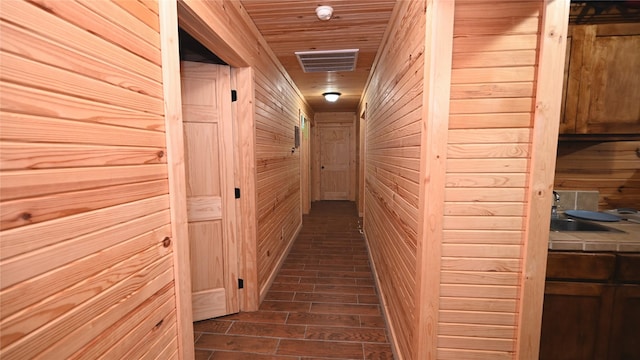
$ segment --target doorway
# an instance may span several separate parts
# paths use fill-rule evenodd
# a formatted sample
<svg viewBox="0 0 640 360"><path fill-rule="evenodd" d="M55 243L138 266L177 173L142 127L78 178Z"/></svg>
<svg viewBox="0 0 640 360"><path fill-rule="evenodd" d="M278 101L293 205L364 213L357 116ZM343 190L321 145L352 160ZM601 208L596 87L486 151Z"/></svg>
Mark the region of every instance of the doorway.
<svg viewBox="0 0 640 360"><path fill-rule="evenodd" d="M238 285L238 249L235 219L236 215L234 187L234 144L231 102L231 68L185 32L180 29L180 65L186 193L193 317L195 321L239 312Z"/></svg>
<svg viewBox="0 0 640 360"><path fill-rule="evenodd" d="M352 126L330 125L321 124L319 128L320 174L320 200L350 200L351 176L351 141L352 135L351 130Z"/></svg>

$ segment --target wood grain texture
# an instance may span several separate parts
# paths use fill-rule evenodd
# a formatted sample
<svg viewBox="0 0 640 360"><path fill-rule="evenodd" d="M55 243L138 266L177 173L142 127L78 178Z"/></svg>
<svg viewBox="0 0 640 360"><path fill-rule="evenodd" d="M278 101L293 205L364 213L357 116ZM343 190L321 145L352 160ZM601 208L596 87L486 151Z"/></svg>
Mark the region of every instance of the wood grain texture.
<svg viewBox="0 0 640 360"><path fill-rule="evenodd" d="M640 77L632 70L640 66L640 56L636 50L640 45L640 26L636 21L619 24L572 24L569 29L570 40L567 47L567 60L565 64L565 72L563 102L563 113L561 133L574 134L637 134L640 130L640 106L637 101L637 89L640 85Z"/></svg>
<svg viewBox="0 0 640 360"><path fill-rule="evenodd" d="M184 136L182 118L182 96L180 78L178 19L177 3L173 1L165 1L160 3L149 0L143 4L158 16L162 29L160 36L160 44L162 59L163 92L165 99L165 115L166 141L168 152L168 165L169 195L171 214L171 229L176 243L173 254L175 287L176 315L177 332L176 341L178 358L189 360L194 359L195 353L191 345L194 341L193 334L193 314L191 298L191 281L188 236L188 230L186 194L186 178L184 144Z"/></svg>
<svg viewBox="0 0 640 360"><path fill-rule="evenodd" d="M554 188L564 190L599 190L599 200L598 207L602 210L626 207L636 207L640 202L640 164L636 153L640 145L640 140L606 142L562 141L558 142L558 152L554 182Z"/></svg>
<svg viewBox="0 0 640 360"><path fill-rule="evenodd" d="M141 341L142 353L151 356L176 353L177 347L176 310L172 237L170 210L161 65L159 17L152 9L138 2L69 2L40 0L3 2L1 26L3 37L0 53L2 64L0 109L2 118L0 136L0 187L2 216L0 273L2 277L0 325L2 329L0 357L8 359L41 357L50 358L72 358L95 357L110 349L125 354L120 345L138 343L149 330L156 328L164 335L162 345Z"/></svg>
<svg viewBox="0 0 640 360"><path fill-rule="evenodd" d="M231 75L232 87L238 90L238 100L231 105L236 115L236 121L234 121L235 147L235 160L236 184L241 190L241 196L239 200L239 211L237 211L238 233L241 254L239 268L239 276L245 280L245 288L240 291L240 311L257 311L260 299L257 264L257 243L253 240L257 237L256 180L256 153L255 149L256 139L256 134L254 130L254 122L255 110L253 98L255 93L252 68L232 68Z"/></svg>
<svg viewBox="0 0 640 360"><path fill-rule="evenodd" d="M355 111L380 44L383 38L391 13L397 2L392 0L379 0L368 2L362 1L332 0L322 4L332 6L334 10L333 18L326 22L318 20L314 11L318 4L303 0L291 1L254 0L241 2L251 17L271 49L314 109L319 112L340 111ZM303 73L294 51L349 49L359 48L356 69L352 72L328 73ZM327 103L322 96L322 92L338 89L343 94L337 103Z"/></svg>
<svg viewBox="0 0 640 360"><path fill-rule="evenodd" d="M139 200L162 195L166 192L167 184L165 180L131 183L122 185L110 186L81 191L73 191L4 202L0 212L1 221L0 229L4 230L25 225L39 223L44 221L91 211L112 206L129 203ZM91 198L92 202L86 203L86 198Z"/></svg>
<svg viewBox="0 0 640 360"><path fill-rule="evenodd" d="M418 343L414 342L417 334L416 319L418 313L415 302L417 291L417 246L419 226L420 146L423 95L425 38L425 1L397 2L380 51L373 68L361 102L360 114L366 105L366 129L364 133L365 151L361 160L365 162L364 169L364 227L382 298L395 350L402 358L411 359Z"/></svg>
<svg viewBox="0 0 640 360"><path fill-rule="evenodd" d="M83 27L78 27L64 19L66 9L54 1L50 1L43 8L23 1L10 2L5 8L2 18L15 24L20 24L25 28L46 38L50 41L79 51L88 55L93 56L114 66L121 67L140 74L160 83L162 76L160 66L151 64L148 60L138 56L132 56L131 52L101 37L86 31L78 31ZM60 7L60 12L56 14L47 11L49 5ZM80 18L75 20L82 21Z"/></svg>
<svg viewBox="0 0 640 360"><path fill-rule="evenodd" d="M439 221L444 212L446 194L442 191L446 183L446 166L448 157L456 157L455 152L448 150L449 113L457 112L451 94L452 60L453 48L464 46L465 39L454 37L455 2L427 2L425 49L425 55L423 107L422 144L420 171L420 208L421 218L418 231L418 249L417 284L419 288L415 301L418 308L417 335L417 350L412 354L415 359L436 357L438 347L460 348L459 344L446 341L446 337L439 335L435 324L449 321L442 316L441 283L449 283L466 282L462 273L445 272L441 271L443 229L448 227L446 221ZM463 154L470 151L461 149Z"/></svg>
<svg viewBox="0 0 640 360"><path fill-rule="evenodd" d="M255 136L255 170L246 164L248 179L245 184L249 186L255 180L255 213L257 218L255 243L256 251L255 257L258 282L257 288L261 289L261 296L266 295L266 284L273 278L280 263L301 224L300 151L291 151L294 144L293 126L299 125L300 111L313 117L314 112L301 96L300 90L295 86L258 30L243 5L235 1L213 2L183 1L178 4L181 24L193 36L231 65L239 67L252 66L253 97L248 97L255 111L252 115L253 121L246 125L252 127L253 135L247 131L244 136Z"/></svg>
<svg viewBox="0 0 640 360"><path fill-rule="evenodd" d="M531 136L538 120L541 124L553 121L547 119L535 120L534 113L540 92L536 93L536 82L542 74L532 71L538 63L540 33L538 21L546 2L476 2L456 0L451 87L450 123L448 137L443 231L440 310L440 324L447 323L446 332L438 337L438 355L444 358L511 358L521 339L520 331L532 329L528 322L519 322L523 259L533 255L524 252L522 241L525 237L530 209L531 160L538 153L551 154L551 149L531 148ZM479 333L469 334L473 324L503 330L501 340ZM489 6L493 10L480 12Z"/></svg>
<svg viewBox="0 0 640 360"><path fill-rule="evenodd" d="M567 19L569 15L569 2L545 1L541 5L541 21L539 37L539 49L538 72L536 79L536 87L534 119L531 142L531 162L528 172L530 177L526 195L527 215L525 222L526 233L523 239L521 282L518 323L516 338L515 356L521 358L538 358L539 348L542 304L544 295L545 269L548 246L545 241L539 241L547 238L550 208L553 186L553 175L550 169L555 167L557 140L562 97L561 88L565 63L567 28Z"/></svg>
<svg viewBox="0 0 640 360"><path fill-rule="evenodd" d="M185 61L180 63L180 69L184 133L187 210L189 225L189 236L193 319L198 320L235 313L239 310L238 293L238 246L236 232L236 207L234 193L234 145L232 108L230 96L231 90L231 71L229 66Z"/></svg>
<svg viewBox="0 0 640 360"><path fill-rule="evenodd" d="M107 330L110 336L107 335L108 341L93 341L71 355L69 359L78 359L90 357L99 357L102 353L105 358L113 357L117 358L122 356L135 345L140 343L142 337L155 329L158 323L168 321L168 314L176 307L173 295L169 290L171 286L167 286L157 293L140 306L139 311L133 311L112 326Z"/></svg>

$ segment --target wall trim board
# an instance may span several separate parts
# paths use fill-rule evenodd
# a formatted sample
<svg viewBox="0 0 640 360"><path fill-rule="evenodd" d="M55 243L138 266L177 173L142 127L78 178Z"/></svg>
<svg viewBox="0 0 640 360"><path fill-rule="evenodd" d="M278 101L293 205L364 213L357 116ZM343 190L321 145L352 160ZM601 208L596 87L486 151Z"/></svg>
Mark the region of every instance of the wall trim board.
<svg viewBox="0 0 640 360"><path fill-rule="evenodd" d="M180 26L184 29L193 37L210 50L215 49L216 55L233 67L244 67L249 66L246 55L240 53L225 40L227 35L232 37L233 33L225 32L226 27L222 24L218 22L208 22L205 18L215 16L203 1L176 0L178 2L178 17ZM212 26L217 24L217 28L213 30Z"/></svg>
<svg viewBox="0 0 640 360"><path fill-rule="evenodd" d="M241 197L237 201L241 210L236 212L239 250L240 255L239 264L239 272L240 278L244 279L244 289L240 290L240 311L257 311L259 306L259 288L257 272L257 250L256 246L257 230L256 174L255 129L255 106L254 70L250 67L243 68L231 68L232 80L232 85L238 92L238 100L232 103L235 140L235 184L241 191Z"/></svg>
<svg viewBox="0 0 640 360"><path fill-rule="evenodd" d="M455 0L447 1L434 1L427 1L425 35L425 55L423 91L420 167L419 215L417 261L417 283L418 288L416 292L417 332L414 357L418 359L436 359L438 354L438 330L440 297L441 265L443 233L444 199L445 194L449 115L453 46L453 30L455 6Z"/></svg>
<svg viewBox="0 0 640 360"><path fill-rule="evenodd" d="M193 330L193 319L191 297L191 282L187 216L185 162L183 136L181 91L178 37L178 26L177 5L175 0L159 2L160 37L161 45L166 138L170 205L172 234L174 247L173 256L173 262L176 304L178 353L180 359L190 360L195 358Z"/></svg>
<svg viewBox="0 0 640 360"><path fill-rule="evenodd" d="M289 253L302 228L302 224L301 222L295 231L294 231L293 235L289 240L288 244L285 249L285 250L277 260L277 264L274 269L268 277L266 282L260 289L260 303L263 301L272 285Z"/></svg>
<svg viewBox="0 0 640 360"><path fill-rule="evenodd" d="M366 145L366 110L367 104L365 103L364 107L357 118L356 134L357 142L357 149L358 159L356 164L357 168L357 180L358 180L356 189L357 201L356 200L359 217L364 218L364 205L365 183L364 178L366 171L365 167Z"/></svg>
<svg viewBox="0 0 640 360"><path fill-rule="evenodd" d="M390 342L394 358L398 360L403 360L404 358L398 349L398 333L389 318L388 309L388 305L384 291L379 278L370 248L369 242L366 234L366 230L363 226L362 232L367 250L368 259L371 267L375 286L378 297L381 304L381 310L383 319L390 334L391 341Z"/></svg>
<svg viewBox="0 0 640 360"><path fill-rule="evenodd" d="M300 155L301 187L301 210L302 208L301 216L310 214L311 204L311 155L310 153L311 131L310 132L311 124L308 114L301 109L299 109L299 122L300 120L299 130L301 142L299 149ZM304 125L302 122L304 118Z"/></svg>
<svg viewBox="0 0 640 360"><path fill-rule="evenodd" d="M544 292L546 261L548 242L548 233L556 157L557 144L561 107L563 75L569 13L569 1L545 0L540 34L536 97L532 141L528 201L523 258L523 269L521 273L519 303L516 351L515 358L522 359L537 359L539 354L541 319Z"/></svg>

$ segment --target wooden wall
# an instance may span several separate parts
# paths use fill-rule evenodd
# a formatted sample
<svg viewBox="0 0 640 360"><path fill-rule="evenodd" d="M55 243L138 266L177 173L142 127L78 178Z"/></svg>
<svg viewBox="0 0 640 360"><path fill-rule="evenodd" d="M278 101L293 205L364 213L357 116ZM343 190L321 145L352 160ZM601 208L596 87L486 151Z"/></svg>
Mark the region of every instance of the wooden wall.
<svg viewBox="0 0 640 360"><path fill-rule="evenodd" d="M365 232L396 351L400 359L496 359L533 358L537 353L536 342L544 279L545 246L548 234L548 209L552 180L549 164L555 153L561 91L548 91L552 104L547 104L548 98L536 98L537 79L545 73L544 89L551 85L561 90L563 52L555 48L544 53L557 72L550 75L546 62L538 74L541 38L543 1L492 1L456 0L454 9L451 2L414 1L399 2L361 103L361 109L366 104L365 195ZM548 24L549 41L561 46L566 30L566 12L551 10L560 17ZM451 62L447 64L446 54L452 52ZM536 299L526 304L525 295ZM445 29L453 22L452 34ZM533 162L534 149L539 152Z"/></svg>
<svg viewBox="0 0 640 360"><path fill-rule="evenodd" d="M555 178L555 188L562 190L596 190L600 192L599 206L600 210L627 207L640 208L640 161L639 157L640 141L636 140L622 141L559 141Z"/></svg>
<svg viewBox="0 0 640 360"><path fill-rule="evenodd" d="M251 66L253 71L254 112L251 117L254 123L255 174L245 174L255 178L255 203L257 219L255 237L244 241L255 241L255 253L258 284L244 283L251 288L257 285L261 297L265 296L271 282L301 226L302 213L301 198L301 168L300 149L292 152L294 144L294 126L299 126L300 112L312 119L314 114L278 61L240 3L236 1L212 1L187 0L179 2L181 25L198 40L233 67ZM187 23L190 19L203 25L197 29ZM206 26L211 33L203 32L202 26Z"/></svg>
<svg viewBox="0 0 640 360"><path fill-rule="evenodd" d="M510 1L476 2L457 0L455 13L449 130L448 136L441 272L438 353L441 359L459 359L472 353L479 359L511 359L516 348L521 273L523 265L528 193L535 94L540 18L543 1L515 2Z"/></svg>
<svg viewBox="0 0 640 360"><path fill-rule="evenodd" d="M1 55L0 88L0 170L1 222L0 226L1 316L0 356L4 359L51 358L169 358L178 356L178 333L172 253L177 239L172 239L169 205L158 4L150 1L86 1L70 2L35 0L27 1L3 1L0 10Z"/></svg>
<svg viewBox="0 0 640 360"><path fill-rule="evenodd" d="M410 359L416 344L416 321L415 306L417 233L419 222L418 201L419 194L421 115L423 86L425 15L426 1L402 1L397 4L388 30L361 104L367 104L366 115L366 152L364 156L365 165L364 222L366 235L388 321L400 358Z"/></svg>

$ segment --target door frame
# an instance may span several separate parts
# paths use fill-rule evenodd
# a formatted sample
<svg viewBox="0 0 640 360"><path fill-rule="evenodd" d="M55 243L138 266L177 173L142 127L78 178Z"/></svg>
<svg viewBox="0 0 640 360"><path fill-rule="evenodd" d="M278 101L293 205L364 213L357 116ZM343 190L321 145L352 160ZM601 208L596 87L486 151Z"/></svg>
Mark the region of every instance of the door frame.
<svg viewBox="0 0 640 360"><path fill-rule="evenodd" d="M356 143L356 131L358 131L356 125L355 112L354 119L350 122L323 122L315 121L311 133L311 158L312 170L311 175L312 197L312 201L317 201L322 200L321 187L321 155L322 147L320 135L322 127L342 127L349 128L350 133L349 146L350 157L349 162L349 180L348 201L356 201L356 196L358 183L356 169L356 154L357 150Z"/></svg>
<svg viewBox="0 0 640 360"><path fill-rule="evenodd" d="M235 186L241 189L241 198L237 200L236 222L238 227L239 264L238 269L239 278L244 279L244 287L239 293L240 311L256 311L259 305L259 293L257 277L256 238L257 234L255 156L255 121L253 69L249 68L247 62L195 11L185 1L168 0L158 2L158 10L160 26L161 64L165 110L165 128L172 238L176 302L178 337L178 358L183 359L194 359L193 317L191 299L191 282L187 216L184 141L183 133L178 32L179 25L209 49L228 63L231 68L231 86L238 91L238 100L232 104L232 110L236 159L234 171L235 177Z"/></svg>
<svg viewBox="0 0 640 360"><path fill-rule="evenodd" d="M306 215L310 213L311 205L311 156L310 137L311 119L299 108L299 130L301 143L300 146L301 192L301 204L302 214Z"/></svg>
<svg viewBox="0 0 640 360"><path fill-rule="evenodd" d="M323 157L326 146L323 142L323 130L343 130L348 133L347 144L349 151L349 155L347 173L348 179L346 195L346 200L354 201L354 190L352 184L354 181L354 159L355 155L352 146L355 142L355 136L352 124L330 123L323 123L318 126L317 136L318 142L318 182L319 190L318 194L320 200L337 200L335 199L326 199L323 190L323 179L325 179L324 168Z"/></svg>

